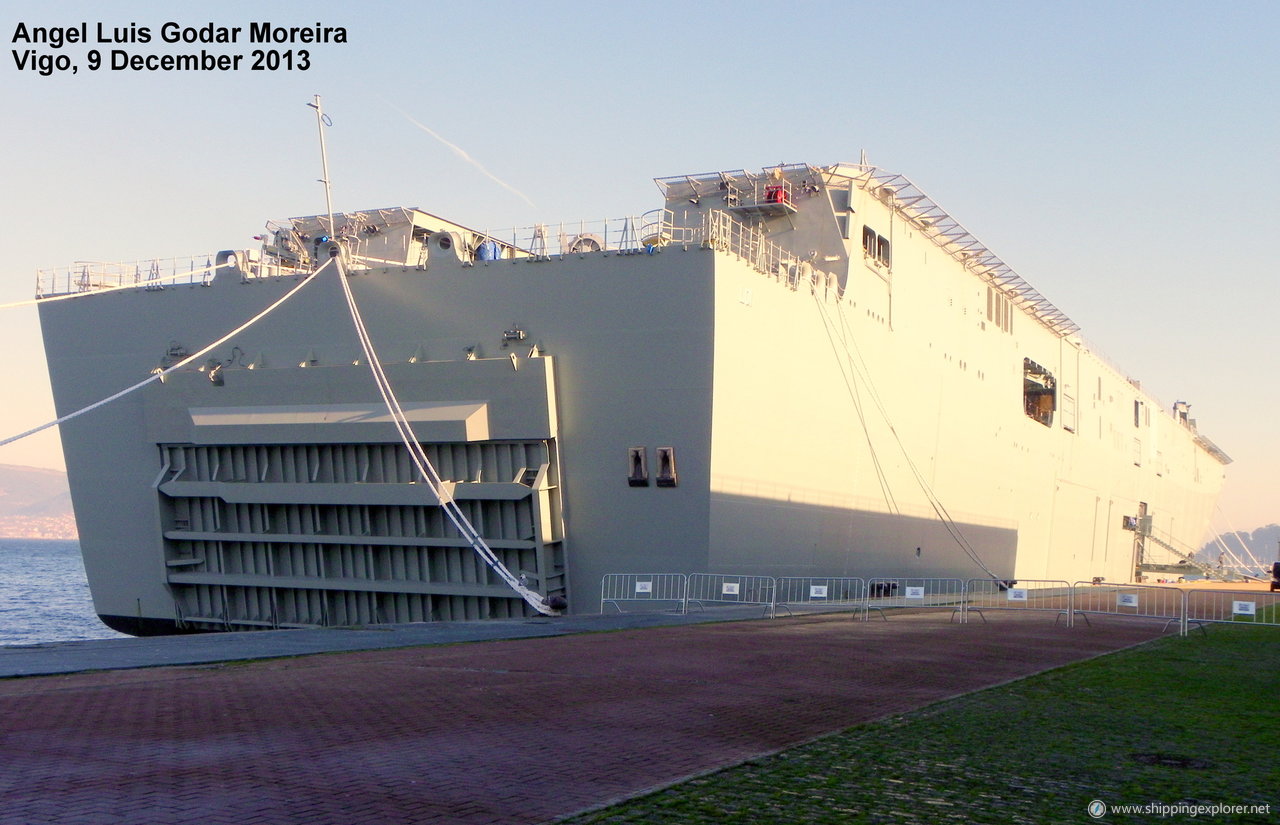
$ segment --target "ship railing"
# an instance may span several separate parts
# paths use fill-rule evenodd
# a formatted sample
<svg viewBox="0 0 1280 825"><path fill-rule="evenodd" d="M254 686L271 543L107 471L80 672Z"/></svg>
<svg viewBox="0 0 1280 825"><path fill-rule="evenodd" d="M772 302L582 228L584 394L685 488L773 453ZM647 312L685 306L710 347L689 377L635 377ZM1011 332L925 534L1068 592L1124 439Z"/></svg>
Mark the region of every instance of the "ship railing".
<svg viewBox="0 0 1280 825"><path fill-rule="evenodd" d="M969 622L974 612L986 623L985 612L993 610L1042 611L1056 613L1055 622L1065 615L1069 627L1073 623L1072 600L1073 590L1070 583L1064 580L998 580L984 578L968 580L965 584L965 600L961 614L963 622Z"/></svg>
<svg viewBox="0 0 1280 825"><path fill-rule="evenodd" d="M786 284L793 290L806 283L815 288L834 283L834 278L814 268L810 262L801 258L797 253L769 240L761 229L741 221L725 211L713 210L705 213L700 231L702 242L708 247L734 255L759 272Z"/></svg>
<svg viewBox="0 0 1280 825"><path fill-rule="evenodd" d="M134 287L147 290L160 290L166 287L188 285L209 286L217 275L226 271L234 271L237 277L243 280L297 275L305 270L263 258L257 250L245 250L232 253L208 253L167 258L120 262L81 261L64 267L37 270L36 297L40 298Z"/></svg>
<svg viewBox="0 0 1280 825"><path fill-rule="evenodd" d="M650 252L663 245L697 243L700 239L697 227L676 226L670 209L660 208L642 214L610 219L584 220L553 223L541 223L499 231L482 233L480 239L492 239L509 245L516 253L536 257L560 256L598 252L613 252L631 254Z"/></svg>
<svg viewBox="0 0 1280 825"><path fill-rule="evenodd" d="M605 575L602 580L600 613L606 613L606 605L611 605L620 613L626 612L623 607L624 603L632 609L649 610L684 611L687 596L688 578L682 573L619 573Z"/></svg>

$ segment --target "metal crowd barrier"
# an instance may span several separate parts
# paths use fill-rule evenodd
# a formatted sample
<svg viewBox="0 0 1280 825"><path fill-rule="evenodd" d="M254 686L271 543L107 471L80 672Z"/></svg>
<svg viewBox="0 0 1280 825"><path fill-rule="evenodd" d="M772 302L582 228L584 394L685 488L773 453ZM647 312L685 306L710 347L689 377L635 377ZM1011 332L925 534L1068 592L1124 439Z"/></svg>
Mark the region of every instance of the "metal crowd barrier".
<svg viewBox="0 0 1280 825"><path fill-rule="evenodd" d="M704 610L707 604L755 605L763 608L766 616L773 618L776 614L776 581L773 577L746 575L697 573L689 575L684 610L687 614L690 603Z"/></svg>
<svg viewBox="0 0 1280 825"><path fill-rule="evenodd" d="M965 581L956 578L876 577L867 580L867 597L863 616L864 620L868 619L871 610L877 610L885 620L884 608L893 607L933 608L950 609L954 612L963 609L965 597Z"/></svg>
<svg viewBox="0 0 1280 825"><path fill-rule="evenodd" d="M969 622L969 613L976 613L986 622L984 611L993 610L1051 611L1068 616L1068 627L1073 624L1072 600L1073 590L1070 583L1064 580L1031 580L1001 581L986 578L968 580L965 585L966 597L962 612L962 621Z"/></svg>
<svg viewBox="0 0 1280 825"><path fill-rule="evenodd" d="M886 620L885 608L922 608L949 609L966 623L975 611L986 622L985 610L1003 610L1057 612L1057 620L1066 615L1069 628L1079 617L1089 624L1090 614L1163 620L1166 628L1175 623L1184 637L1192 625L1202 628L1208 623L1245 623L1280 627L1280 593L1257 590L1203 590L1154 585L1055 580L998 581L990 579L971 579L903 577L780 577L728 574L629 573L604 575L601 588L601 614L610 603L621 613L625 604L662 605L686 614L691 604L703 610L709 605L761 606L766 617L775 617L779 607L792 614L792 609L852 608L865 621L874 609Z"/></svg>
<svg viewBox="0 0 1280 825"><path fill-rule="evenodd" d="M638 602L647 605L670 603L668 609L684 612L686 600L688 579L684 574L672 573L657 573L647 574L629 573L625 574L606 574L602 580L600 613L605 613L605 604L612 604L620 613L624 612L622 603Z"/></svg>
<svg viewBox="0 0 1280 825"><path fill-rule="evenodd" d="M839 608L852 608L865 611L867 585L864 579L857 577L781 577L776 580L777 590L776 607L784 608L790 613L793 608L802 607L808 609Z"/></svg>
<svg viewBox="0 0 1280 825"><path fill-rule="evenodd" d="M1280 626L1280 593L1257 590L1246 591L1193 589L1184 591L1186 623L1202 626L1207 623L1246 623L1273 626Z"/></svg>
<svg viewBox="0 0 1280 825"><path fill-rule="evenodd" d="M1069 617L1082 616L1088 624L1088 615L1113 615L1165 620L1165 627L1177 622L1180 635L1187 635L1187 626L1185 608L1185 593L1178 588L1153 585L1127 584L1102 582L1096 583L1078 581L1073 586L1072 608Z"/></svg>

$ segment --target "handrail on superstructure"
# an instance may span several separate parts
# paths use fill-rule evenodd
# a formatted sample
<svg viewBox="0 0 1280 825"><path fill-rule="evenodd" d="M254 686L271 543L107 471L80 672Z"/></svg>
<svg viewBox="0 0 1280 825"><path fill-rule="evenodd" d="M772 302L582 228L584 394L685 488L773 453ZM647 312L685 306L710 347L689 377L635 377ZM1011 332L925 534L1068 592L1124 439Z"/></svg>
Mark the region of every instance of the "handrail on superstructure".
<svg viewBox="0 0 1280 825"><path fill-rule="evenodd" d="M768 167L761 173L752 173L742 170L656 178L655 182L666 197L674 185L689 185L696 198L714 191L733 190L737 180L744 179L754 184L767 180L772 173L787 179L799 173L822 179L829 187L836 177L852 181L860 188L870 193L917 228L948 254L995 288L1008 295L1011 301L1058 335L1065 337L1079 332L1080 327L1034 288L905 176L883 170L868 164L840 163L821 168L806 164L784 164Z"/></svg>
<svg viewBox="0 0 1280 825"><path fill-rule="evenodd" d="M902 175L888 172L871 165L841 163L827 169L829 176L839 176L855 181L859 187L869 192L903 217L964 266L1011 297L1014 302L1061 336L1065 337L1079 332L1080 327L1019 275L909 179Z"/></svg>

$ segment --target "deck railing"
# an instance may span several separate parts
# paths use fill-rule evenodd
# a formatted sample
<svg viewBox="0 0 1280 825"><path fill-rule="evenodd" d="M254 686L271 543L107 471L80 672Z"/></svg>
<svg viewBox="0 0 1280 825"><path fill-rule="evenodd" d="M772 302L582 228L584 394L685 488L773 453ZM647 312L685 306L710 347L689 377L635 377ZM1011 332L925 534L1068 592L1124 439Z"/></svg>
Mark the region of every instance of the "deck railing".
<svg viewBox="0 0 1280 825"><path fill-rule="evenodd" d="M535 225L476 235L477 240L493 239L509 245L517 257L547 258L596 252L630 254L653 252L666 245L703 245L735 255L760 272L797 286L801 281L827 277L783 247L767 239L762 231L719 209L677 219L670 209L663 208L622 218ZM222 273L232 273L240 280L299 275L308 271L304 264L287 265L256 249L123 262L77 262L69 266L37 270L36 298L123 288L160 289L174 285L208 285ZM357 244L348 265L357 268L392 263L362 258ZM480 245L467 252L481 258Z"/></svg>
<svg viewBox="0 0 1280 825"><path fill-rule="evenodd" d="M178 285L208 286L223 267L236 268L240 279L253 279L295 275L305 271L296 268L262 260L246 250L238 253L234 261L220 260L220 254L210 253L161 259L121 262L77 262L69 266L37 270L36 297L40 298L131 287L153 290Z"/></svg>

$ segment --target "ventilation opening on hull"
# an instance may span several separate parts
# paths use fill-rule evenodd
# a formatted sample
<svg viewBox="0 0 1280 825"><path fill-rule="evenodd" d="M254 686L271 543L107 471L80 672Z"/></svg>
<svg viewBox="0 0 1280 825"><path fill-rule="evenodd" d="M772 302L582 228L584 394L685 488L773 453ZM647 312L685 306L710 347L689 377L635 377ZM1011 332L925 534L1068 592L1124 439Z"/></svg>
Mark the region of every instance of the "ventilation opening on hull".
<svg viewBox="0 0 1280 825"><path fill-rule="evenodd" d="M649 476L647 465L646 451L644 447L631 447L628 451L628 486L649 486Z"/></svg>
<svg viewBox="0 0 1280 825"><path fill-rule="evenodd" d="M656 483L658 487L674 487L678 485L674 447L658 447L656 451L658 464Z"/></svg>

